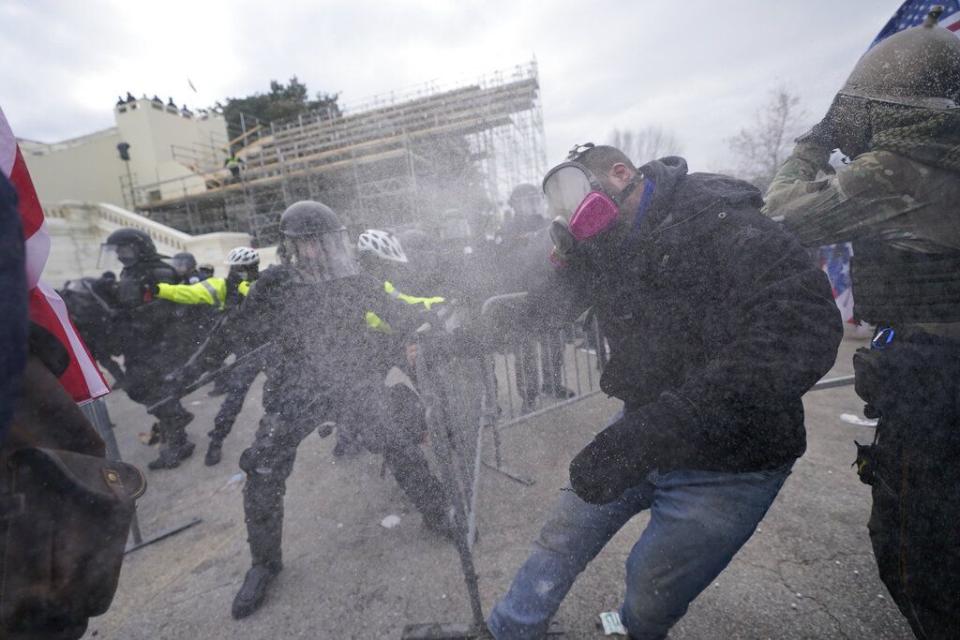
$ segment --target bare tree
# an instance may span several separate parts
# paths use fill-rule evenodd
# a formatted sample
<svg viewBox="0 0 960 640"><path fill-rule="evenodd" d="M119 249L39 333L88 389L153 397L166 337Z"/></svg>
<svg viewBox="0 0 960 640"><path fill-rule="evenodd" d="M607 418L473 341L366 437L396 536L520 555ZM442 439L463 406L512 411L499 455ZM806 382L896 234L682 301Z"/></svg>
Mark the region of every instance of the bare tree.
<svg viewBox="0 0 960 640"><path fill-rule="evenodd" d="M766 190L780 166L785 161L792 149L794 138L803 132L806 113L800 104L800 98L784 86L780 86L770 92L768 102L756 112L754 123L749 128L742 128L736 136L726 139L733 154L737 173L754 184L762 190Z"/></svg>
<svg viewBox="0 0 960 640"><path fill-rule="evenodd" d="M639 166L650 161L664 156L681 154L683 149L681 144L673 132L658 126L651 125L638 130L628 130L614 129L610 136L610 144L622 151Z"/></svg>

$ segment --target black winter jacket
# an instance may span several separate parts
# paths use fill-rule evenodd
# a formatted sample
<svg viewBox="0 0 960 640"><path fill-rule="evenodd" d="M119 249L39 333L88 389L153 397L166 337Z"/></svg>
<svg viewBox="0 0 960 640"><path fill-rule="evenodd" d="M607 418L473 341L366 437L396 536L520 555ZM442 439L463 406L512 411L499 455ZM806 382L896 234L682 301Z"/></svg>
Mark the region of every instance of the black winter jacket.
<svg viewBox="0 0 960 640"><path fill-rule="evenodd" d="M775 468L800 456L806 450L802 396L834 363L843 328L827 279L792 235L759 213L762 201L758 190L744 182L716 174L688 173L684 159L670 156L641 167L644 176L655 184L654 196L635 235L625 241L611 261L592 264L587 260L569 265L567 275L579 292L577 300L593 305L611 348L611 359L602 376L601 387L607 394L625 400L627 419L634 415L641 447L651 468L747 471Z"/></svg>
<svg viewBox="0 0 960 640"><path fill-rule="evenodd" d="M246 299L229 320L229 329L213 334L203 356L211 363L219 363L231 351L244 352L272 343L256 360L266 377L263 393L264 411L290 421L321 414L324 406L317 401L336 401L350 388L366 380L383 375L390 367L402 361L404 341L423 322L418 310L393 299L384 292L383 283L365 274L322 283L305 281L294 267L279 265L268 268L252 286ZM389 325L371 329L371 313Z"/></svg>

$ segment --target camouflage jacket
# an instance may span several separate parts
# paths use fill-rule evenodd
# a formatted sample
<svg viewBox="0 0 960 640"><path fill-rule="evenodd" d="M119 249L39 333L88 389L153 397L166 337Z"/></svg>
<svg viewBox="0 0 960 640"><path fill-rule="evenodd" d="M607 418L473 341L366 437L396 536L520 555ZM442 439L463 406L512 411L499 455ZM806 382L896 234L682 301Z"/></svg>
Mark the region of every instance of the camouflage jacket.
<svg viewBox="0 0 960 640"><path fill-rule="evenodd" d="M894 248L924 253L944 253L960 249L960 174L928 165L890 151L876 150L860 154L845 168L834 174L830 173L827 149L810 144L798 144L793 153L779 170L765 196L764 214L780 219L807 246L819 246L838 242L871 239L881 241Z"/></svg>

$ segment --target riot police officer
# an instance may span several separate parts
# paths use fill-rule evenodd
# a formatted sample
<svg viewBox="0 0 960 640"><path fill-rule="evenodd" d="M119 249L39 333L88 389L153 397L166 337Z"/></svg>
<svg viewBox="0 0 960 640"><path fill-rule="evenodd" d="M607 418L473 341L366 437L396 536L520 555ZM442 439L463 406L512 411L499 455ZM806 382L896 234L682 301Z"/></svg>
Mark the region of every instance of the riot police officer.
<svg viewBox="0 0 960 640"><path fill-rule="evenodd" d="M164 376L185 361L193 347L178 335L176 305L166 301L153 299L152 292L159 283L175 283L179 279L173 267L161 258L148 234L138 229L124 228L111 233L102 247L102 255L112 254L124 265L117 284L117 299L122 311L116 323L125 369L125 389L131 400L149 407L166 396L162 383ZM161 445L159 457L147 465L152 469L175 468L193 452L194 444L187 439L185 427L194 417L177 401L169 401L150 411L157 419Z"/></svg>
<svg viewBox="0 0 960 640"><path fill-rule="evenodd" d="M196 258L192 253L186 252L178 252L169 260L177 274L181 283L190 284L194 284L204 279L199 272Z"/></svg>
<svg viewBox="0 0 960 640"><path fill-rule="evenodd" d="M124 376L123 368L111 357L120 353L114 329L114 321L117 314L116 287L116 277L112 272L106 271L99 278L87 277L67 281L62 289L58 291L66 304L71 320L83 338L88 349L99 365L109 372L114 380L113 389L122 387Z"/></svg>
<svg viewBox="0 0 960 640"><path fill-rule="evenodd" d="M874 446L859 447L858 468L862 480L872 486L873 507L868 528L881 577L918 638L955 638L960 626L957 597L960 586L960 543L956 535L960 514L960 348L960 151L960 39L936 24L939 10L934 10L923 25L902 31L880 42L861 58L823 120L797 142L796 148L777 174L766 197L766 213L779 217L809 247L852 240L854 252L851 268L856 318L878 327L871 349L860 349L854 358L857 392L867 403L866 414L879 419ZM827 161L832 149L839 149L853 161L833 176Z"/></svg>
<svg viewBox="0 0 960 640"><path fill-rule="evenodd" d="M210 277L192 284L157 284L153 292L156 297L179 304L218 308L224 314L234 313L259 275L259 253L253 248L241 246L230 250L225 262L229 269L227 278ZM214 428L208 433L210 440L204 461L207 466L218 465L222 456L222 446L242 408L244 400L260 369L259 362L245 361L217 380L223 384L226 395L214 420ZM230 331L235 323L230 322L231 316L223 316L217 320L211 331L220 332ZM237 358L244 358L244 340L229 340L235 345Z"/></svg>
<svg viewBox="0 0 960 640"><path fill-rule="evenodd" d="M252 445L241 455L240 466L248 476L244 491L244 507L252 564L233 603L232 616L242 619L260 607L271 581L281 569L281 539L286 479L292 471L299 443L322 423L361 425L363 443L370 451L381 453L397 482L420 511L427 527L446 533L449 529L449 513L440 482L432 475L419 444L419 426L397 423L383 379L388 368L404 357L404 332L422 323L416 308L397 302L384 293L383 283L359 271L347 232L333 211L319 202L305 201L292 204L281 216L280 264L264 271L240 308L241 335L252 345L271 343L273 351L264 358L263 416ZM209 351L214 360L220 359L226 347L214 341Z"/></svg>

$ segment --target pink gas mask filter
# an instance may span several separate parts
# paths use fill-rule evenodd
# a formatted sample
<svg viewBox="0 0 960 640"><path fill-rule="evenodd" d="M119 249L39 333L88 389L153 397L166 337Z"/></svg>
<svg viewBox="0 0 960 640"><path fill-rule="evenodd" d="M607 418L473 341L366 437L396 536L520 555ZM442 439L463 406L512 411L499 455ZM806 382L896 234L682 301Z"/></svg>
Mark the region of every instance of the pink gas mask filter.
<svg viewBox="0 0 960 640"><path fill-rule="evenodd" d="M614 226L619 216L619 207L609 195L599 191L591 191L583 199L570 218L568 226L570 233L576 241L582 242L598 235Z"/></svg>

